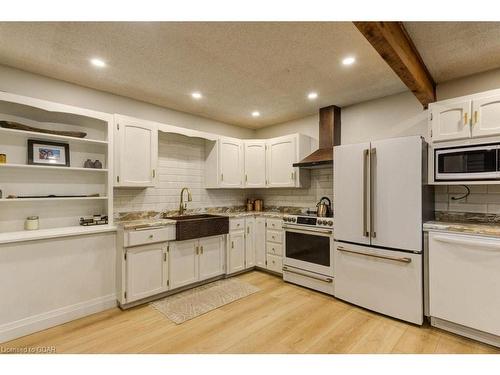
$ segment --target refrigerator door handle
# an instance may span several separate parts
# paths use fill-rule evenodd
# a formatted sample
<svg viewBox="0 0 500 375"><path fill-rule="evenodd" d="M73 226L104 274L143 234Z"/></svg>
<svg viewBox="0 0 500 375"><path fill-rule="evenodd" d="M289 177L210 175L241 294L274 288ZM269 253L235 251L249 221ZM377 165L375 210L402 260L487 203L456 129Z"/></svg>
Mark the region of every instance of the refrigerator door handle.
<svg viewBox="0 0 500 375"><path fill-rule="evenodd" d="M369 237L370 233L369 233L367 224L368 196L367 187L368 189L369 169L369 149L365 149L363 152L363 237Z"/></svg>
<svg viewBox="0 0 500 375"><path fill-rule="evenodd" d="M393 257L379 254L375 254L357 251L347 249L341 246L338 246L337 249L338 251L353 254L359 255L376 258L404 263L411 263L412 259L408 257Z"/></svg>
<svg viewBox="0 0 500 375"><path fill-rule="evenodd" d="M373 178L375 174L375 161L374 163L376 156L376 148L371 148L370 153L370 234L371 238L376 238L375 224L374 215L374 211L373 207L374 199L373 194L374 188L373 190L374 185Z"/></svg>

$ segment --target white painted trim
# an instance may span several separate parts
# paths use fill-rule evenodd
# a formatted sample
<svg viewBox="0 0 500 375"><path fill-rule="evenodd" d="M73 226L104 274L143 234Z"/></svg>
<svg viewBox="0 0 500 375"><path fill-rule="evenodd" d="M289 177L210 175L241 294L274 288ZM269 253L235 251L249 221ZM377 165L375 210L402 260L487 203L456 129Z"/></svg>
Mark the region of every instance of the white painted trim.
<svg viewBox="0 0 500 375"><path fill-rule="evenodd" d="M67 306L61 308L25 318L12 322L0 325L0 343L15 339L32 333L56 326L82 317L106 310L117 306L117 303L115 294L105 296Z"/></svg>
<svg viewBox="0 0 500 375"><path fill-rule="evenodd" d="M66 237L111 232L116 232L116 226L108 224L107 225L85 226L76 226L56 228L44 229L33 231L22 231L2 233L0 235L0 244L38 240L45 239Z"/></svg>

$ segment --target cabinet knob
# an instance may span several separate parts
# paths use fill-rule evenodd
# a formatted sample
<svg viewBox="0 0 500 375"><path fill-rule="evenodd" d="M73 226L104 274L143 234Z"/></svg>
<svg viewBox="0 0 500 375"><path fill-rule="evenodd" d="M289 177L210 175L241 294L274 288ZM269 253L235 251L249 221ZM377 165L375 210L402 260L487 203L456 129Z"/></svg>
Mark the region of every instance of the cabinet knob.
<svg viewBox="0 0 500 375"><path fill-rule="evenodd" d="M149 237L151 240L153 238L153 234L150 234Z"/></svg>

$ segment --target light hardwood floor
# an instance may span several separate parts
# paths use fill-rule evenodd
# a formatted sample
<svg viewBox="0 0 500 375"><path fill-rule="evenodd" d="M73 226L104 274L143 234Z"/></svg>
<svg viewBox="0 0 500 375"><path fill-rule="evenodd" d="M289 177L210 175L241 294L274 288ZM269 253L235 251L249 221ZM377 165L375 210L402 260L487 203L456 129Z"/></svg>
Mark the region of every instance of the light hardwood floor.
<svg viewBox="0 0 500 375"><path fill-rule="evenodd" d="M174 324L147 304L127 311L122 311L116 308L77 320L0 345L6 347L55 346L57 353L500 353L498 349L429 326L419 327L373 313L317 292L283 282L280 278L257 271L253 271L236 277L259 287L261 291L212 311L180 325Z"/></svg>

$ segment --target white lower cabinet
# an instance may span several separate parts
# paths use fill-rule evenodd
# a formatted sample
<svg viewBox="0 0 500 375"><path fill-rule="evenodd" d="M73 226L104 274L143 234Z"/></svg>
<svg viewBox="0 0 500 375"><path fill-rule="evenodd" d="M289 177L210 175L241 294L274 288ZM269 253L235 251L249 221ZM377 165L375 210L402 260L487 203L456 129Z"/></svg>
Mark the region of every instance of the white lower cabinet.
<svg viewBox="0 0 500 375"><path fill-rule="evenodd" d="M449 329L457 333L496 345L500 347L500 321L499 317L500 307L500 239L469 235L431 232L429 236L429 295L431 323L444 329ZM441 325L435 323L435 318L441 320ZM449 322L457 326L450 329Z"/></svg>
<svg viewBox="0 0 500 375"><path fill-rule="evenodd" d="M255 220L254 242L255 252L255 264L257 267L266 268L266 219L258 216Z"/></svg>
<svg viewBox="0 0 500 375"><path fill-rule="evenodd" d="M169 246L169 253L170 255L169 262L170 289L174 289L217 276L224 274L224 255L223 236L210 237L193 240L171 242Z"/></svg>
<svg viewBox="0 0 500 375"><path fill-rule="evenodd" d="M229 233L228 238L228 244L227 249L228 257L227 274L230 274L241 271L245 269L245 230L237 230Z"/></svg>
<svg viewBox="0 0 500 375"><path fill-rule="evenodd" d="M197 248L198 240L189 240L185 241L175 241L170 243L169 248L169 267L170 285L172 289L180 287L194 283L198 281L198 269L199 265L198 258L198 250Z"/></svg>
<svg viewBox="0 0 500 375"><path fill-rule="evenodd" d="M223 236L216 236L212 237L203 238L199 240L199 281L218 276L224 273L224 257Z"/></svg>
<svg viewBox="0 0 500 375"><path fill-rule="evenodd" d="M282 219L272 218L267 218L266 221L266 232L265 237L266 241L265 245L266 257L266 268L270 271L281 274L283 273L282 269L283 265L283 240L284 232L282 228Z"/></svg>
<svg viewBox="0 0 500 375"><path fill-rule="evenodd" d="M245 219L245 226L246 230L245 235L245 268L250 268L255 266L255 217L249 217Z"/></svg>
<svg viewBox="0 0 500 375"><path fill-rule="evenodd" d="M157 244L146 245L127 248L126 253L126 265L125 267L126 277L125 301L128 303L139 300L168 290L168 268L167 243L155 243Z"/></svg>

